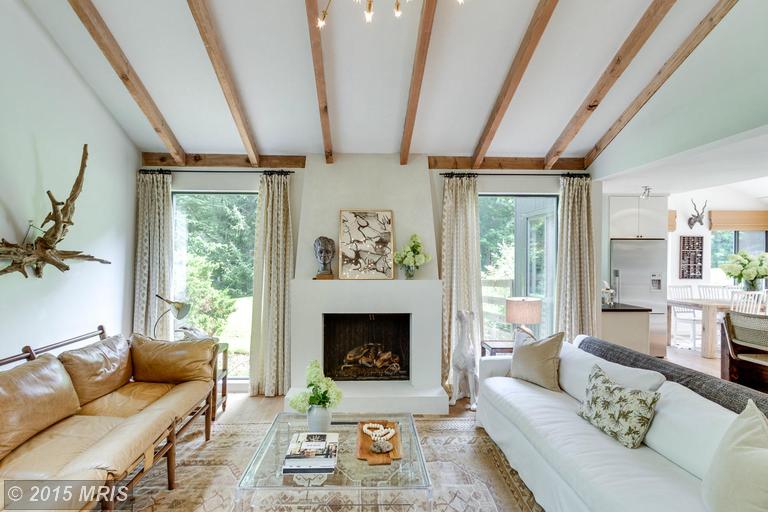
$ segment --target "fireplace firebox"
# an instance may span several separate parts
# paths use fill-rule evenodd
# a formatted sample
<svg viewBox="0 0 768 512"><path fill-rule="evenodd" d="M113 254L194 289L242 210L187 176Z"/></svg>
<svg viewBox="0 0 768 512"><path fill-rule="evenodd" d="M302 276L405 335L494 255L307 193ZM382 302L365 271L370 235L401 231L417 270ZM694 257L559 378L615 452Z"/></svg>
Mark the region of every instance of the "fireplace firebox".
<svg viewBox="0 0 768 512"><path fill-rule="evenodd" d="M410 380L410 333L411 315L396 313L381 314L377 313L347 313L337 314L323 314L323 339L324 371L326 376L338 381L369 380Z"/></svg>

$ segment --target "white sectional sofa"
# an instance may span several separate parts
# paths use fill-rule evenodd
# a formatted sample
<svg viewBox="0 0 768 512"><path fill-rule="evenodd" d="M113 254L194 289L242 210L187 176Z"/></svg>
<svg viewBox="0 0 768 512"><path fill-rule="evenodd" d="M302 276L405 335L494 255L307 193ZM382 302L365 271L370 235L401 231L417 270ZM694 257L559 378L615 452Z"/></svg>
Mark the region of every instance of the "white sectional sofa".
<svg viewBox="0 0 768 512"><path fill-rule="evenodd" d="M696 512L706 510L701 495L702 478L725 431L736 416L735 412L703 397L683 385L669 381L660 372L620 365L598 357L576 347L586 337L580 336L572 344L564 343L560 365L560 386L564 392L554 392L528 382L508 377L511 357L488 357L481 360L477 419L496 443L547 512L621 512L643 511ZM656 415L643 446L629 450L576 414L584 397L588 374L594 364L598 364L615 381L628 387L659 391L663 395L657 404ZM693 372L695 379L716 379ZM627 358L627 351L623 349L619 361ZM687 380L692 380L687 370L681 369ZM764 407L768 397L759 393ZM713 385L707 381L703 384L711 389ZM676 371L664 372L675 377ZM608 343L590 338L591 342ZM633 355L649 357L629 351ZM661 361L663 365L677 366Z"/></svg>

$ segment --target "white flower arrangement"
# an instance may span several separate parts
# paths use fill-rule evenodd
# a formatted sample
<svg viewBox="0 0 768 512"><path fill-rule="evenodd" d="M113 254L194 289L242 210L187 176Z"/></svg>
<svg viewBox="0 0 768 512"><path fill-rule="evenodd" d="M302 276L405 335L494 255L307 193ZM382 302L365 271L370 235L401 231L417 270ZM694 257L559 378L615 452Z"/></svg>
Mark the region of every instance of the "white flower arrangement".
<svg viewBox="0 0 768 512"><path fill-rule="evenodd" d="M342 392L333 380L325 376L318 360L313 360L308 367L306 371L306 380L308 390L299 393L290 399L289 405L298 412L305 413L309 410L310 406L315 406L324 407L330 409L339 404L342 398Z"/></svg>
<svg viewBox="0 0 768 512"><path fill-rule="evenodd" d="M394 254L394 262L405 269L406 274L409 278L413 276L414 272L431 260L432 256L424 251L423 243L418 235L414 234L410 238L406 246Z"/></svg>
<svg viewBox="0 0 768 512"><path fill-rule="evenodd" d="M727 263L720 265L720 269L724 271L726 275L735 279L738 283L745 282L751 288L755 288L758 280L768 277L768 253L764 253L759 255L751 255L745 251L741 251L730 256Z"/></svg>

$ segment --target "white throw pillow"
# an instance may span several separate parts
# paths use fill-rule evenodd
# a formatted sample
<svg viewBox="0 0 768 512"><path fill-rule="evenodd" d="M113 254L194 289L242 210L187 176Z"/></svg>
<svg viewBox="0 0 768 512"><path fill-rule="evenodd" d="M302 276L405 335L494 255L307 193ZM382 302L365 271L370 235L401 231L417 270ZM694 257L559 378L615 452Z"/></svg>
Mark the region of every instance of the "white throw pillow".
<svg viewBox="0 0 768 512"><path fill-rule="evenodd" d="M560 359L559 382L561 389L574 398L581 402L585 401L587 384L592 367L596 364L615 382L624 387L649 391L656 391L666 379L662 374L654 371L629 367L610 362L578 348L570 347L574 350L566 349L561 351ZM564 346L569 344L564 342Z"/></svg>
<svg viewBox="0 0 768 512"><path fill-rule="evenodd" d="M645 444L655 451L684 469L698 478L703 479L712 462L715 453L725 433L737 416L737 414L697 394L686 387L674 382L664 382L658 390L662 397L657 404L654 420L644 440Z"/></svg>
<svg viewBox="0 0 768 512"><path fill-rule="evenodd" d="M750 399L744 410L731 424L715 453L713 462L703 480L702 492L704 502L709 512L765 512L768 508L768 419Z"/></svg>

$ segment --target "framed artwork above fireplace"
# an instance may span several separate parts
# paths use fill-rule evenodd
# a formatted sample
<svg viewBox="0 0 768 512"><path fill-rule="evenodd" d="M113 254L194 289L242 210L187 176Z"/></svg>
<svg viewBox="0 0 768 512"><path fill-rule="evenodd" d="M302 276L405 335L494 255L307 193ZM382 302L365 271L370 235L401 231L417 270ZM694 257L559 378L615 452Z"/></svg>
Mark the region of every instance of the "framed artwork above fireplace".
<svg viewBox="0 0 768 512"><path fill-rule="evenodd" d="M394 279L394 239L393 214L391 210L340 210L339 260L339 279L358 280L383 280Z"/></svg>

